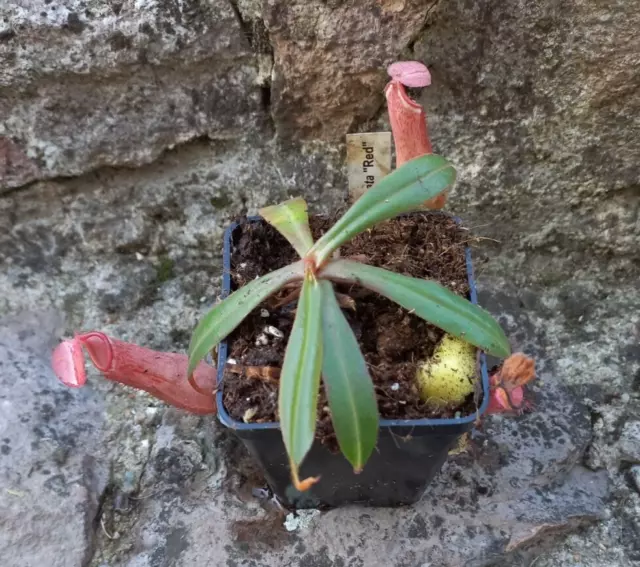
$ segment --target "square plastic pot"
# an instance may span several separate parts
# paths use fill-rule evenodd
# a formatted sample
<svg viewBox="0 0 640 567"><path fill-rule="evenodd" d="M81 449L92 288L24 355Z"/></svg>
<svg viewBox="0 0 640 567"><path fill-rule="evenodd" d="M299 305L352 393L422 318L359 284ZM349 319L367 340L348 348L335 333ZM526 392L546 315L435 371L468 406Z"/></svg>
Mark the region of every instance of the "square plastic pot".
<svg viewBox="0 0 640 567"><path fill-rule="evenodd" d="M224 383L223 379L229 345L224 341L218 346L217 395L218 417L222 424L234 431L260 465L271 489L284 505L291 508L325 508L356 504L379 507L393 507L412 504L420 499L426 488L444 464L451 449L455 447L461 435L472 429L475 421L487 409L489 384L485 354L480 354L480 367L482 391L482 403L476 414L451 419L381 420L377 446L361 474L356 474L343 456L329 451L319 441L315 442L301 467L300 477L321 476L321 480L305 493L298 492L291 483L288 459L278 423L247 423L236 421L227 413L223 400ZM239 229L235 222L225 231L223 265L223 298L232 292L230 271L234 232ZM471 303L478 303L470 251L467 247L466 258ZM250 222L264 222L260 217L251 217Z"/></svg>

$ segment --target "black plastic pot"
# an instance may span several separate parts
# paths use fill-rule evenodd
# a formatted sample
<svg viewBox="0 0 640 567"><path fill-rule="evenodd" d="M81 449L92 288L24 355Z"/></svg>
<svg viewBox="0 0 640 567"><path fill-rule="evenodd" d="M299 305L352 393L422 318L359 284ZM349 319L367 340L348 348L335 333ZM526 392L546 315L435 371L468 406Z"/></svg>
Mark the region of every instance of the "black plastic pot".
<svg viewBox="0 0 640 567"><path fill-rule="evenodd" d="M301 467L301 478L320 475L321 480L303 494L292 487L287 455L278 423L249 424L236 421L227 413L223 401L223 378L227 357L228 346L225 340L218 347L217 394L218 417L222 424L234 430L261 466L270 487L284 505L294 508L314 508L333 507L356 503L369 506L390 507L410 504L420 499L425 489L444 464L450 451L457 443L462 434L471 430L476 419L485 412L488 402L489 383L485 355L481 352L480 367L483 396L478 412L464 417L449 419L381 420L377 447L360 474L354 474L352 467L341 454L332 454L319 441L315 442ZM225 232L223 266L223 298L231 292L230 266L234 232L238 225L233 223ZM466 254L471 302L478 303L470 251L467 247ZM252 218L251 222L264 222L260 217Z"/></svg>

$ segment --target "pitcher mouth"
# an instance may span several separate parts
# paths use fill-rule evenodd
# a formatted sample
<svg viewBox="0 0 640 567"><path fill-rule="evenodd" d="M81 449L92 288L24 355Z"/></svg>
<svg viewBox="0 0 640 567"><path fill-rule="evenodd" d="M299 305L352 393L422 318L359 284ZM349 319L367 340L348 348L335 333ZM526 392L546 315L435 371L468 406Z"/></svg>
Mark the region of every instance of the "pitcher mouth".
<svg viewBox="0 0 640 567"><path fill-rule="evenodd" d="M86 349L95 367L101 372L105 372L111 369L114 354L113 349L108 337L103 333L95 331L78 336L78 339Z"/></svg>
<svg viewBox="0 0 640 567"><path fill-rule="evenodd" d="M422 106L408 96L406 90L402 84L396 81L392 81L387 84L384 91L387 98L387 100L390 96L389 89L396 89L398 95L401 103L407 108L417 113L422 113Z"/></svg>
<svg viewBox="0 0 640 567"><path fill-rule="evenodd" d="M52 369L59 380L68 387L79 388L85 385L87 379L85 367L85 360L83 348L85 348L93 364L99 371L104 372L110 370L113 362L113 348L107 336L100 332L91 332L86 334L76 335L71 339L65 340L56 347L51 357Z"/></svg>

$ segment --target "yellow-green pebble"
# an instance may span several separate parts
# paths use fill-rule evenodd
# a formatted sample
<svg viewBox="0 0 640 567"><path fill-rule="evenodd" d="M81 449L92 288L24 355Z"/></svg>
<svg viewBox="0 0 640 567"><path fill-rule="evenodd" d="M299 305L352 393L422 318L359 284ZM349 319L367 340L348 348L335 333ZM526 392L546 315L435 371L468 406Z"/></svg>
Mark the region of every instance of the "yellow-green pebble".
<svg viewBox="0 0 640 567"><path fill-rule="evenodd" d="M460 339L446 334L429 360L418 369L417 378L423 400L438 408L448 407L462 403L467 396L474 391L474 380L476 372L476 347Z"/></svg>

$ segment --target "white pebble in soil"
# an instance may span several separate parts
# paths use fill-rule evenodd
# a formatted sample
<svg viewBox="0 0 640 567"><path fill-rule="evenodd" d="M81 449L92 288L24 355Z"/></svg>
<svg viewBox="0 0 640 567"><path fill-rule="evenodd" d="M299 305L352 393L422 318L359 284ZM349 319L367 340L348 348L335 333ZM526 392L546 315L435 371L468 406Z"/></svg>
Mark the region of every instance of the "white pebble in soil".
<svg viewBox="0 0 640 567"><path fill-rule="evenodd" d="M257 413L258 409L257 407L251 407L253 408L248 408L243 415L243 420L245 423L249 423L254 418Z"/></svg>
<svg viewBox="0 0 640 567"><path fill-rule="evenodd" d="M264 346L268 345L269 342L267 337L264 333L259 335L256 339L255 344L257 346Z"/></svg>
<svg viewBox="0 0 640 567"><path fill-rule="evenodd" d="M266 326L263 331L264 333L268 334L277 338L284 338L284 333L275 327L273 326Z"/></svg>

